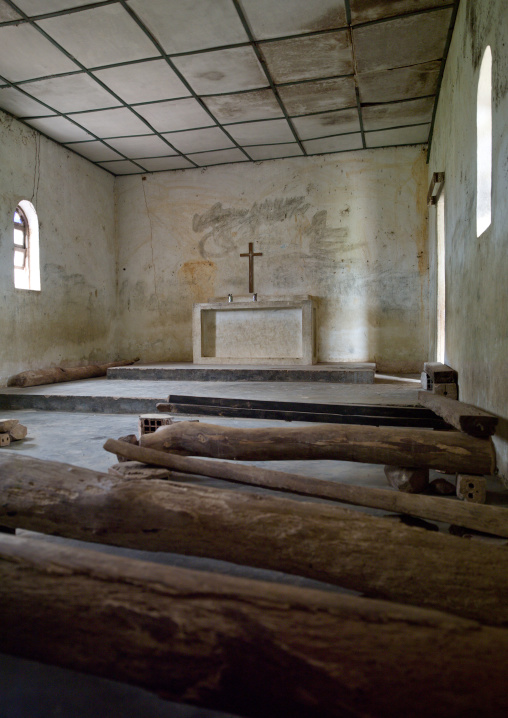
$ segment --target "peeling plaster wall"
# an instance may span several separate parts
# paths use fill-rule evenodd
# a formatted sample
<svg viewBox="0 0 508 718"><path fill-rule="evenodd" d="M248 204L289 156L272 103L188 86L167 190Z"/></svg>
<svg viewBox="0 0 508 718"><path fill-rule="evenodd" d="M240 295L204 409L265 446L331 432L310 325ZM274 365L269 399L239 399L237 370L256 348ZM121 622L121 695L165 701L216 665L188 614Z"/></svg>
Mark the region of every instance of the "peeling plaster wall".
<svg viewBox="0 0 508 718"><path fill-rule="evenodd" d="M504 0L462 0L446 66L437 114L429 168L429 180L434 171L445 171L446 303L446 361L459 372L459 398L504 417L495 439L501 476L508 482L508 146L508 3ZM476 237L476 96L481 60L487 44L491 46L493 58L492 99L493 125L492 224L480 237ZM433 212L430 218L431 285L432 289L431 306L435 307L435 217ZM435 320L431 313L431 349L435 352Z"/></svg>
<svg viewBox="0 0 508 718"><path fill-rule="evenodd" d="M239 256L254 241L254 250L264 254L255 260L255 290L260 297L310 293L318 299L318 361L376 361L381 370L419 371L428 354L428 277L426 193L428 176L422 147L406 147L250 164L118 178L116 182L117 229L119 244L119 304L121 315L119 343L122 355L139 354L143 361L192 361L191 314L193 302L204 302L211 296L239 295L248 293L248 260Z"/></svg>
<svg viewBox="0 0 508 718"><path fill-rule="evenodd" d="M0 385L5 385L8 376L23 370L61 364L68 365L116 358L114 339L116 308L116 252L114 228L114 177L42 136L6 114L0 112ZM40 224L40 248L41 292L15 289L13 278L13 212L21 199L31 200L37 210Z"/></svg>

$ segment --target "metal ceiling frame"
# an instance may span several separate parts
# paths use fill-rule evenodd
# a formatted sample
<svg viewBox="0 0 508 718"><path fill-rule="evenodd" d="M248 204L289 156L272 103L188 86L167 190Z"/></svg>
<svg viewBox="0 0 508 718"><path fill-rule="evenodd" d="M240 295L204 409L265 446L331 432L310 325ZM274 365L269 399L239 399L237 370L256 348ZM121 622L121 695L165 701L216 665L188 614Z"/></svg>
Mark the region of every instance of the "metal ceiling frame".
<svg viewBox="0 0 508 718"><path fill-rule="evenodd" d="M267 160L255 160L248 153L248 147L296 145L302 153L296 157L309 156L303 144L315 140L357 134L361 135L363 149L379 149L367 147L366 134L430 124L427 161L429 156L437 106L444 68L460 0L456 0L437 7L427 8L355 24L351 22L350 0L345 0L346 25L325 30L286 35L262 40L256 40L239 0L231 0L248 38L248 42L235 43L198 50L168 54L126 0L109 0L37 15L29 15L20 9L14 0L3 1L20 15L19 19L0 22L0 27L28 24L36 30L66 57L77 66L76 70L16 81L0 78L0 89L13 88L45 107L52 115L26 115L16 119L23 121L62 117L89 134L91 139L60 142L67 150L75 152L71 145L99 142L119 155L119 159L98 161L88 160L108 171L112 171L103 164L128 161L138 168L140 174L150 172L143 167L143 159L155 159L163 157L185 159L192 167L203 167L192 160L192 155L221 151L239 149L247 161L256 162L283 158L271 158ZM452 12L435 94L377 103L361 103L358 82L353 29L385 23L398 19L452 8ZM69 15L110 5L120 5L152 43L157 54L151 57L91 67L85 66L36 23L40 20ZM348 33L353 59L353 73L275 83L262 53L263 44L343 32ZM260 88L205 94L196 92L171 58L175 58L250 46L255 53L268 83ZM189 95L129 104L92 73L100 70L126 66L163 59L188 91ZM120 104L112 106L67 112L62 112L29 93L23 86L36 82L82 74L86 75L112 96ZM353 77L355 86L356 104L346 107L296 114L289 114L277 88ZM203 100L209 97L233 96L269 89L273 92L282 114L278 119L273 117L230 122L219 122ZM211 124L185 130L158 131L135 109L141 107L193 98L210 118ZM419 122L371 130L365 130L361 108L367 106L396 104L435 97L431 122ZM124 135L102 138L79 123L79 115L123 108L129 110L147 126L147 135ZM337 132L301 140L292 121L298 118L339 112L357 109L360 131ZM271 142L267 140L263 145L238 143L226 128L231 126L278 120L285 120L294 137L294 142ZM170 142L167 135L195 131L218 127L233 145L229 148L183 152ZM166 144L171 154L132 159L107 142L115 138L156 136ZM352 150L341 150L336 152L312 153L312 157L345 152ZM387 145L391 147L408 145ZM295 158L294 154L286 158Z"/></svg>

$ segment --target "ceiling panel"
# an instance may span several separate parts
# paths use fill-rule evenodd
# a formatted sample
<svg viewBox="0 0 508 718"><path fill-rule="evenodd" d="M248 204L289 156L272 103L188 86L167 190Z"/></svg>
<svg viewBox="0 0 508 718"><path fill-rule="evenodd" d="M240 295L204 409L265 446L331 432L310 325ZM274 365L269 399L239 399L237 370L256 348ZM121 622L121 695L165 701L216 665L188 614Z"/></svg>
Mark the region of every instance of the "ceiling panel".
<svg viewBox="0 0 508 718"><path fill-rule="evenodd" d="M61 76L24 84L23 88L26 92L49 105L58 111L64 113L118 106L120 103L108 92L100 87L98 83L84 73L75 75Z"/></svg>
<svg viewBox="0 0 508 718"><path fill-rule="evenodd" d="M77 126L64 117L57 116L55 117L46 117L29 120L27 120L27 124L39 130L45 134L59 142L63 143L93 139L90 134L83 129Z"/></svg>
<svg viewBox="0 0 508 718"><path fill-rule="evenodd" d="M129 161L125 160L120 161L104 162L99 163L99 165L116 175L126 175L130 174L143 173L143 171L140 167L133 163Z"/></svg>
<svg viewBox="0 0 508 718"><path fill-rule="evenodd" d="M11 81L16 81L46 76L52 74L74 71L78 69L75 63L66 57L34 28L27 24L19 24L21 25L0 27L0 61L1 75Z"/></svg>
<svg viewBox="0 0 508 718"><path fill-rule="evenodd" d="M55 115L53 111L49 110L43 105L29 97L16 88L7 87L0 89L0 107L1 107L17 117L24 117L50 115Z"/></svg>
<svg viewBox="0 0 508 718"><path fill-rule="evenodd" d="M18 19L22 16L18 12L14 11L4 0L0 0L0 22L14 20Z"/></svg>
<svg viewBox="0 0 508 718"><path fill-rule="evenodd" d="M348 77L283 86L278 89L289 115L298 115L356 106L356 96L354 79Z"/></svg>
<svg viewBox="0 0 508 718"><path fill-rule="evenodd" d="M141 115L159 132L167 132L206 127L214 124L213 120L206 111L202 108L197 100L191 98L179 100L136 106L136 111Z"/></svg>
<svg viewBox="0 0 508 718"><path fill-rule="evenodd" d="M311 154L340 152L342 151L362 149L363 145L362 140L362 135L359 133L355 134L343 135L311 140L303 142L306 151Z"/></svg>
<svg viewBox="0 0 508 718"><path fill-rule="evenodd" d="M282 2L278 0L241 0L241 4L256 39L263 39L326 30L346 26L345 0L286 0Z"/></svg>
<svg viewBox="0 0 508 718"><path fill-rule="evenodd" d="M406 127L365 133L367 148L372 148L384 146L392 146L408 144L423 143L427 141L430 125L417 125L419 126Z"/></svg>
<svg viewBox="0 0 508 718"><path fill-rule="evenodd" d="M86 5L93 5L102 1L100 0L16 0L16 5L29 16L33 16L53 12L74 8Z"/></svg>
<svg viewBox="0 0 508 718"><path fill-rule="evenodd" d="M425 10L432 8L439 8L450 4L450 0L350 0L351 20L353 25L361 23L374 21L389 17Z"/></svg>
<svg viewBox="0 0 508 718"><path fill-rule="evenodd" d="M272 120L238 124L232 125L228 127L228 131L237 143L244 146L251 145L268 144L290 142L294 141L294 136L288 123L284 118L277 120ZM266 142L269 137L270 142Z"/></svg>
<svg viewBox="0 0 508 718"><path fill-rule="evenodd" d="M161 44L165 52L171 54L247 42L248 38L231 0L160 0L129 0L129 4Z"/></svg>
<svg viewBox="0 0 508 718"><path fill-rule="evenodd" d="M191 160L200 166L205 166L219 164L235 163L238 162L248 161L248 159L240 149L234 148L236 149L230 149L218 151L193 154L189 156Z"/></svg>
<svg viewBox="0 0 508 718"><path fill-rule="evenodd" d="M452 11L450 8L396 19L385 22L354 28L353 33L358 73L412 65L442 58Z"/></svg>
<svg viewBox="0 0 508 718"><path fill-rule="evenodd" d="M123 154L133 159L151 157L173 155L178 153L174 150L162 139L156 135L152 134L146 135L126 137L112 138L107 141L109 145Z"/></svg>
<svg viewBox="0 0 508 718"><path fill-rule="evenodd" d="M263 43L260 47L272 77L275 83L282 83L351 74L353 73L353 59L348 31L335 32L300 38L294 38L277 42Z"/></svg>
<svg viewBox="0 0 508 718"><path fill-rule="evenodd" d="M279 144L249 147L247 151L250 157L255 161L261 161L271 159L299 156L304 156L302 151L297 143L290 143L288 144Z"/></svg>
<svg viewBox="0 0 508 718"><path fill-rule="evenodd" d="M221 0L22 0L0 1L0 107L115 174L166 171L198 166L270 159L427 142L449 36L458 3L452 9L447 0Z"/></svg>
<svg viewBox="0 0 508 718"><path fill-rule="evenodd" d="M153 44L120 4L113 4L38 21L38 25L80 62L87 67L93 67L150 57L158 54Z"/></svg>
<svg viewBox="0 0 508 718"><path fill-rule="evenodd" d="M141 160L140 163L146 170L150 172L191 168L195 166L189 160L177 155L178 156L162 157L155 157Z"/></svg>
<svg viewBox="0 0 508 718"><path fill-rule="evenodd" d="M92 112L86 112L72 115L72 119L101 138L122 136L146 133L149 129L146 124L127 108L116 108L118 109L103 110Z"/></svg>
<svg viewBox="0 0 508 718"><path fill-rule="evenodd" d="M168 99L186 97L191 94L165 60L161 59L152 61L141 62L94 71L93 74L126 102L132 104Z"/></svg>
<svg viewBox="0 0 508 718"><path fill-rule="evenodd" d="M395 101L435 94L437 90L438 80L441 64L440 60L415 65L381 71L377 71L359 74L357 78L361 103L374 103Z"/></svg>
<svg viewBox="0 0 508 718"><path fill-rule="evenodd" d="M217 120L224 124L235 122L277 118L284 115L275 95L270 88L235 94L211 96L204 97L204 102Z"/></svg>
<svg viewBox="0 0 508 718"><path fill-rule="evenodd" d="M301 140L310 139L352 132L360 132L360 122L357 108L353 108L339 111L323 113L294 118L292 122Z"/></svg>
<svg viewBox="0 0 508 718"><path fill-rule="evenodd" d="M187 55L174 58L174 64L197 93L206 95L251 89L267 86L268 82L254 51L251 47L240 47L203 53Z"/></svg>
<svg viewBox="0 0 508 718"><path fill-rule="evenodd" d="M185 153L224 149L234 147L234 144L219 127L211 127L206 129L170 133L167 137L168 141L172 143L178 150Z"/></svg>
<svg viewBox="0 0 508 718"><path fill-rule="evenodd" d="M95 162L110 160L118 160L122 159L119 154L101 142L97 141L91 141L89 142L71 143L65 144L68 148Z"/></svg>
<svg viewBox="0 0 508 718"><path fill-rule="evenodd" d="M433 104L433 98L422 98L403 102L392 103L381 105L374 105L363 108L362 113L364 126L365 130L374 130L407 125L428 123L432 120Z"/></svg>

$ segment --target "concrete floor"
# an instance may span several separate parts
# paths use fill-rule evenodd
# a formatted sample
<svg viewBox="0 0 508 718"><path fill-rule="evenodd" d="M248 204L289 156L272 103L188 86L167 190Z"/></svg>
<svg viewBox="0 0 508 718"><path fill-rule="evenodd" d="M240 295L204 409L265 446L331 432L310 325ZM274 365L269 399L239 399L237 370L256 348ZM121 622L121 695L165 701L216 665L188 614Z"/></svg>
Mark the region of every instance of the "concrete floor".
<svg viewBox="0 0 508 718"><path fill-rule="evenodd" d="M70 671L2 655L0 659L0 718L109 718L219 718L225 714L164 701L140 689ZM50 392L56 396L159 396L162 401L171 393L217 396L345 403L416 404L417 382L384 378L371 385L324 384L318 383L278 384L234 382L156 382L97 379L28 389L2 389L2 393L35 393L43 397ZM16 418L28 427L28 438L1 450L39 458L65 462L105 472L117 459L102 448L106 438L138 432L138 415L32 410L0 412L0 418ZM336 587L303 578L196 557L135 551L94 544L92 548L143 560L196 569L336 591ZM315 477L359 485L387 488L382 466L347 462L323 461L306 462L284 461L258 464ZM288 425L284 422L206 417L204 422L249 427ZM263 492L257 488L244 487L210 479L202 479L197 484L216 486L237 491ZM488 497L494 503L506 503L508 493L493 479L488 487L493 491ZM71 545L85 545L78 542L19 531L35 540L62 542ZM383 511L369 510L373 514L386 515ZM447 526L439 525L440 530L447 530ZM298 500L309 500L284 494ZM433 478L441 475L431 472Z"/></svg>

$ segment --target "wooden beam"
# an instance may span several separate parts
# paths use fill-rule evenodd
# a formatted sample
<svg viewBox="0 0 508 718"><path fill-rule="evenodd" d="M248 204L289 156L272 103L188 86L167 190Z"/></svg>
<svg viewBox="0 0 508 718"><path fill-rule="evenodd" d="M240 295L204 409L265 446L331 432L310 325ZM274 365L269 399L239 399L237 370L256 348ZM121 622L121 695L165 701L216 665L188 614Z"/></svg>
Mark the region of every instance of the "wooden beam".
<svg viewBox="0 0 508 718"><path fill-rule="evenodd" d="M432 418L432 412L417 405L411 406L382 405L368 404L364 405L358 404L334 404L326 403L244 399L236 398L187 395L169 395L168 400L169 404L204 405L227 408L278 410L291 412L314 413L321 414L326 413L347 416L355 415L355 416L413 418Z"/></svg>
<svg viewBox="0 0 508 718"><path fill-rule="evenodd" d="M340 718L359 715L426 718L430 715L445 715L450 718L487 713L494 718L506 715L508 708L505 665L508 652L508 631L437 612L349 596L192 571L16 537L0 536L0 608L2 616L0 651L140 686L168 699L254 718L288 715L303 718Z"/></svg>
<svg viewBox="0 0 508 718"><path fill-rule="evenodd" d="M142 462L149 465L164 467L185 474L202 475L236 483L251 485L269 489L365 507L382 509L392 512L401 513L460 526L474 530L508 538L508 508L497 506L479 506L433 496L413 495L382 489L364 487L323 480L297 474L271 470L255 466L222 461L213 461L176 455L143 447L130 445L109 438L103 447L114 454L123 456L125 460ZM442 479L436 479L450 486L451 493L455 494L455 487Z"/></svg>
<svg viewBox="0 0 508 718"><path fill-rule="evenodd" d="M418 396L419 402L424 406L432 410L455 428L472 436L480 438L488 438L494 434L498 423L498 417L490 413L471 405L443 396L435 395L425 391L419 391Z"/></svg>
<svg viewBox="0 0 508 718"><path fill-rule="evenodd" d="M404 526L396 526L384 519L324 504L261 496L252 493L177 485L167 481L122 480L113 476L63 464L38 460L10 452L0 453L0 525L27 529L70 538L143 550L169 552L213 558L307 577L358 591L366 595L444 610L488 623L508 625L508 551L503 547L471 543L459 538Z"/></svg>
<svg viewBox="0 0 508 718"><path fill-rule="evenodd" d="M444 430L449 428L444 421L433 413L423 414L415 409L411 415L401 416L391 415L388 409L383 416L373 410L372 415L365 413L355 413L355 408L351 407L350 413L319 413L295 410L269 409L254 407L237 407L214 405L204 401L203 404L161 403L156 404L158 411L166 413L185 415L213 416L251 418L274 420L314 422L378 426L418 427L439 429Z"/></svg>
<svg viewBox="0 0 508 718"><path fill-rule="evenodd" d="M251 428L240 428L202 423L181 422L160 428L156 432L140 436L140 444L149 448L190 455L239 460L345 460L388 465L440 469L447 473L492 474L495 468L495 453L491 441L466 437L460 432L401 428L327 424L301 427Z"/></svg>

